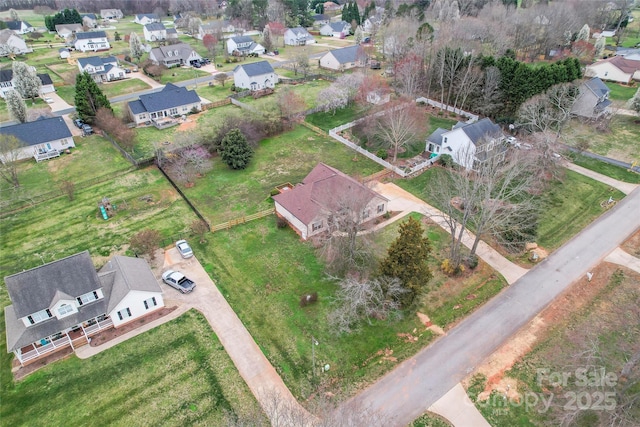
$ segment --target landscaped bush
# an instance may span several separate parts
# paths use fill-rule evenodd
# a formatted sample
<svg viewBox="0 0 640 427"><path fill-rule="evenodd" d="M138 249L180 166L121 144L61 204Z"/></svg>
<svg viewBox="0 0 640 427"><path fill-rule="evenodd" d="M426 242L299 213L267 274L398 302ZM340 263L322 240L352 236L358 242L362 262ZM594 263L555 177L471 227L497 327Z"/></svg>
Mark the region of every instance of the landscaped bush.
<svg viewBox="0 0 640 427"><path fill-rule="evenodd" d="M286 220L286 219L283 218L279 216L276 217L276 222L277 228L281 229L286 228L288 224Z"/></svg>
<svg viewBox="0 0 640 427"><path fill-rule="evenodd" d="M440 163L443 167L448 168L453 167L454 164L453 159L450 154L442 154L439 158Z"/></svg>
<svg viewBox="0 0 640 427"><path fill-rule="evenodd" d="M450 276L456 275L463 272L464 270L464 266L460 265L456 268L451 261L447 258L441 264L441 270L446 274Z"/></svg>
<svg viewBox="0 0 640 427"><path fill-rule="evenodd" d="M479 261L477 256L475 255L470 255L472 256L467 257L465 261L466 266L470 269L475 269L477 266Z"/></svg>
<svg viewBox="0 0 640 427"><path fill-rule="evenodd" d="M380 149L376 152L376 156L380 158L381 159L385 160L388 156L388 151L385 149Z"/></svg>

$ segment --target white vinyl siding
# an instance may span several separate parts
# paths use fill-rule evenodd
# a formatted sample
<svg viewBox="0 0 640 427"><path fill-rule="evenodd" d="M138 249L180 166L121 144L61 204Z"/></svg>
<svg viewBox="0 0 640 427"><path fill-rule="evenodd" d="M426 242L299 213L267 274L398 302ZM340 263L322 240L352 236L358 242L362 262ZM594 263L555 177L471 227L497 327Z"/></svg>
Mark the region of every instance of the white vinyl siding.
<svg viewBox="0 0 640 427"><path fill-rule="evenodd" d="M45 309L38 312L34 313L28 317L30 324L34 324L39 323L48 319L52 317L52 315L49 309Z"/></svg>
<svg viewBox="0 0 640 427"><path fill-rule="evenodd" d="M75 311L74 307L68 304L62 304L58 309L58 318L64 317L74 312L76 312Z"/></svg>
<svg viewBox="0 0 640 427"><path fill-rule="evenodd" d="M133 316L129 308L126 308L117 312L118 319L122 321Z"/></svg>
<svg viewBox="0 0 640 427"><path fill-rule="evenodd" d="M149 308L157 306L156 298L154 297L151 298L144 301L143 301L145 308L146 309L148 310Z"/></svg>

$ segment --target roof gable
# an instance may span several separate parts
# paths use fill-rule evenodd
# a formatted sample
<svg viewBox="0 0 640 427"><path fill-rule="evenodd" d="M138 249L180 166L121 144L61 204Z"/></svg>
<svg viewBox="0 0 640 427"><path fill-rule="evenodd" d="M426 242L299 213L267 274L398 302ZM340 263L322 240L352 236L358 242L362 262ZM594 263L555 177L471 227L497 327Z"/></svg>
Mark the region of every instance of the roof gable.
<svg viewBox="0 0 640 427"><path fill-rule="evenodd" d="M303 180L302 183L289 190L274 196L273 199L302 222L307 225L319 216L325 210L335 208L341 196L365 200L377 197L384 201L388 200L342 172L323 163L319 163Z"/></svg>
<svg viewBox="0 0 640 427"><path fill-rule="evenodd" d="M258 62L240 65L234 69L234 74L237 69L243 69L247 76L251 77L274 73L274 69L268 61L262 61Z"/></svg>
<svg viewBox="0 0 640 427"><path fill-rule="evenodd" d="M134 114L138 114L143 112L147 112L151 113L181 106L200 102L200 98L195 91L187 89L183 87L179 87L169 82L160 92L153 93L140 96L138 101L133 101L128 104Z"/></svg>
<svg viewBox="0 0 640 427"><path fill-rule="evenodd" d="M154 22L152 23L147 24L143 27L148 31L159 31L166 30L165 25L159 22Z"/></svg>
<svg viewBox="0 0 640 427"><path fill-rule="evenodd" d="M104 276L108 276L108 281L112 283L111 291L107 308L107 312L111 312L130 291L138 291L162 293L162 290L147 263L144 259L121 256L114 256L101 268L98 274L100 277Z"/></svg>
<svg viewBox="0 0 640 427"><path fill-rule="evenodd" d="M354 46L350 46L343 48L330 51L329 54L332 54L337 61L341 64L356 62L357 55L359 46L355 44Z"/></svg>
<svg viewBox="0 0 640 427"><path fill-rule="evenodd" d="M602 81L599 77L595 77L583 83L583 85L591 91L599 98L608 94L610 90Z"/></svg>
<svg viewBox="0 0 640 427"><path fill-rule="evenodd" d="M76 297L100 288L102 288L88 250L14 275L5 277L5 283L17 317L21 318L41 310L48 308L59 292Z"/></svg>
<svg viewBox="0 0 640 427"><path fill-rule="evenodd" d="M488 117L479 121L469 124L465 124L455 128L460 129L464 132L474 145L476 145L486 137L497 137L503 135L500 126L492 122Z"/></svg>

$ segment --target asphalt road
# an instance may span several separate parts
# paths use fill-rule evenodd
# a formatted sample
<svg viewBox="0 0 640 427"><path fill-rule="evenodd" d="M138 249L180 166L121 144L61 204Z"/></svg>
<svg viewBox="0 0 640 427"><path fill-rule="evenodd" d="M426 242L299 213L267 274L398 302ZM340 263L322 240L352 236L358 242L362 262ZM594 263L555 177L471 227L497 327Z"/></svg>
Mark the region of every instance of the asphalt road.
<svg viewBox="0 0 640 427"><path fill-rule="evenodd" d="M345 404L362 410L367 416L367 425L404 426L411 422L470 373L485 359L573 283L579 281L578 286L589 286L585 274L640 227L640 188L638 188L601 217L504 291L435 342L412 358L404 362L380 380ZM372 422L371 414L376 414L376 421Z"/></svg>

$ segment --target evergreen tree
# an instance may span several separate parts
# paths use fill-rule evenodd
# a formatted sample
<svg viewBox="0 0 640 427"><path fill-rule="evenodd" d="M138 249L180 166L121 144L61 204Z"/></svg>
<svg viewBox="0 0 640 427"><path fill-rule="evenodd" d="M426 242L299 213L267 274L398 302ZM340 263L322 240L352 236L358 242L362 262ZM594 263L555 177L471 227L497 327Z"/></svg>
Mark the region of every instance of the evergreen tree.
<svg viewBox="0 0 640 427"><path fill-rule="evenodd" d="M106 108L112 111L111 105L108 100L92 77L87 72L83 72L77 76L76 81L75 106L78 114L82 121L89 124L93 123L97 112L101 108Z"/></svg>
<svg viewBox="0 0 640 427"><path fill-rule="evenodd" d="M65 9L52 16L45 16L45 25L49 31L55 31L55 26L59 24L68 24L75 23L82 24L82 19L80 15L76 9Z"/></svg>
<svg viewBox="0 0 640 427"><path fill-rule="evenodd" d="M130 51L131 56L135 58L139 62L141 57L143 56L144 52L141 41L135 32L130 33L129 43Z"/></svg>
<svg viewBox="0 0 640 427"><path fill-rule="evenodd" d="M343 6L341 17L342 21L344 21L350 23L352 18L351 19L351 14L350 3L348 3Z"/></svg>
<svg viewBox="0 0 640 427"><path fill-rule="evenodd" d="M27 122L27 108L25 103L23 99L20 95L16 90L11 90L6 93L5 98L8 110L12 118L22 123Z"/></svg>
<svg viewBox="0 0 640 427"><path fill-rule="evenodd" d="M246 140L246 138L238 128L230 130L222 140L219 152L221 158L227 165L233 169L245 169L247 166L253 155L253 150Z"/></svg>
<svg viewBox="0 0 640 427"><path fill-rule="evenodd" d="M380 264L380 274L384 276L397 277L409 291L401 297L403 306L408 306L412 304L428 283L432 276L431 272L427 264L431 251L431 246L428 237L424 236L424 229L419 221L410 216L409 220L400 225L399 235L389 248L385 259Z"/></svg>
<svg viewBox="0 0 640 427"><path fill-rule="evenodd" d="M355 2L352 2L352 19L355 20L357 25L359 25L362 23L358 5L357 6L357 2L353 1Z"/></svg>
<svg viewBox="0 0 640 427"><path fill-rule="evenodd" d="M21 62L14 62L12 67L13 73L13 84L15 89L23 99L31 98L33 101L39 94L42 84L40 79L33 68L25 63Z"/></svg>

